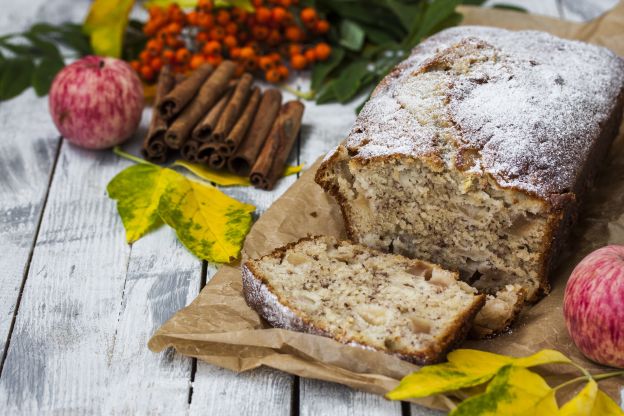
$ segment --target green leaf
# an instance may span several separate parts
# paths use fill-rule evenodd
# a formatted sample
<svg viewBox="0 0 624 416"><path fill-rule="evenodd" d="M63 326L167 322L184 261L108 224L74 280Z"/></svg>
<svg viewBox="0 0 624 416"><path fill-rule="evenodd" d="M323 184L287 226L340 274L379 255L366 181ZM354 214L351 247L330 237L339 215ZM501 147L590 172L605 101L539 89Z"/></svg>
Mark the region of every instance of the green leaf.
<svg viewBox="0 0 624 416"><path fill-rule="evenodd" d="M160 199L169 182L179 173L150 164L137 164L122 171L111 180L107 187L109 197L117 201L117 208L125 228L127 243L133 243L144 235L162 224L158 211Z"/></svg>
<svg viewBox="0 0 624 416"><path fill-rule="evenodd" d="M356 23L350 20L346 19L341 21L340 26L340 44L346 48L354 51L358 51L362 48L365 36L364 30Z"/></svg>
<svg viewBox="0 0 624 416"><path fill-rule="evenodd" d="M589 380L585 387L574 397L562 406L559 413L560 416L573 416L577 415L596 416L620 416L624 415L624 411L607 395L598 389L597 383L593 380Z"/></svg>
<svg viewBox="0 0 624 416"><path fill-rule="evenodd" d="M420 20L412 29L412 30L403 43L408 49L414 46L418 43L425 37L434 33L434 29L454 13L456 7L460 2L460 0L433 0L433 1L426 3L426 8Z"/></svg>
<svg viewBox="0 0 624 416"><path fill-rule="evenodd" d="M316 103L320 105L336 100L336 96L333 87L336 81L337 80L331 80L323 85L317 95L316 99Z"/></svg>
<svg viewBox="0 0 624 416"><path fill-rule="evenodd" d="M447 358L448 362L424 367L420 370L403 378L398 386L386 395L389 399L400 400L410 398L423 397L446 392L479 385L489 381L503 366L510 365L517 367L530 367L552 363L570 363L569 359L557 351L553 350L542 350L537 353L527 357L515 358L483 351L464 349L458 349L448 354Z"/></svg>
<svg viewBox="0 0 624 416"><path fill-rule="evenodd" d="M47 95L53 80L56 75L64 66L62 59L46 57L41 60L32 73L31 83L38 97Z"/></svg>
<svg viewBox="0 0 624 416"><path fill-rule="evenodd" d="M411 31L414 26L421 18L423 11L423 6L426 6L426 2L403 2L399 0L384 0L387 5L394 13L400 21L407 32Z"/></svg>
<svg viewBox="0 0 624 416"><path fill-rule="evenodd" d="M321 86L323 82L332 71L340 64L343 59L345 55L344 49L338 47L334 47L331 52L330 56L326 61L318 62L313 65L311 77L311 84L310 88L315 91Z"/></svg>
<svg viewBox="0 0 624 416"><path fill-rule="evenodd" d="M336 97L339 102L344 103L350 100L359 90L362 85L362 82L366 75L369 74L368 67L368 62L363 60L356 60L342 70L338 78L336 78L332 84L332 88Z"/></svg>
<svg viewBox="0 0 624 416"><path fill-rule="evenodd" d="M365 24L360 24L364 31L366 36L370 41L375 43L381 45L393 42L398 39L394 37L389 32L374 26Z"/></svg>
<svg viewBox="0 0 624 416"><path fill-rule="evenodd" d="M125 31L124 36L122 55L123 59L127 61L131 61L138 58L140 53L145 47L148 40L142 29L143 23L137 20L131 19L128 24Z"/></svg>
<svg viewBox="0 0 624 416"><path fill-rule="evenodd" d="M472 5L479 6L485 3L488 0L462 0L462 4Z"/></svg>
<svg viewBox="0 0 624 416"><path fill-rule="evenodd" d="M558 410L554 392L540 376L524 368L507 365L502 368L492 380L484 393L472 397L459 404L454 410L450 412L448 416L476 416L497 415L522 416L527 415L542 416L549 416L557 414Z"/></svg>
<svg viewBox="0 0 624 416"><path fill-rule="evenodd" d="M499 4L495 4L491 6L493 8L502 9L520 12L524 13L528 13L528 10L522 7L514 5L506 4L501 4L503 3Z"/></svg>
<svg viewBox="0 0 624 416"><path fill-rule="evenodd" d="M37 35L31 33L27 33L23 36L28 39L31 43L40 53L43 57L62 62L62 56L58 48L55 44L45 40L40 39Z"/></svg>
<svg viewBox="0 0 624 416"><path fill-rule="evenodd" d="M30 59L24 58L14 58L10 59L6 59L0 63L0 101L10 99L20 94L30 86L32 74L34 69L34 64Z"/></svg>
<svg viewBox="0 0 624 416"><path fill-rule="evenodd" d="M244 239L250 228L252 221L251 214L256 210L254 206L242 203L222 193L216 188L187 179L183 175L177 174L176 178L170 181L160 200L158 211L164 222L174 228L180 241L196 256L207 261L218 263L229 263L238 257Z"/></svg>

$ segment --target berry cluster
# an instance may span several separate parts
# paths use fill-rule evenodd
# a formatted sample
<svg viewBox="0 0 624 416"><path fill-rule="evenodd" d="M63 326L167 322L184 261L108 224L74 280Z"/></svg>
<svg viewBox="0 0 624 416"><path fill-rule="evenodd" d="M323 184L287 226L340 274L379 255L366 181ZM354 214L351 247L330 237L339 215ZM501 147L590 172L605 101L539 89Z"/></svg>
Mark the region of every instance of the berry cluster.
<svg viewBox="0 0 624 416"><path fill-rule="evenodd" d="M211 0L199 0L194 10L186 12L174 3L165 8L154 6L149 9L149 19L142 28L149 39L138 59L130 63L145 82L153 82L163 65L170 65L175 72L182 73L195 69L205 63L217 65L224 59L230 59L237 63L237 75L247 72L262 74L266 81L276 83L285 80L289 74L289 68L296 70L308 68L317 61L323 61L329 58L331 51L330 45L319 40L330 30L328 21L320 18L316 10L310 7L301 8L297 6L298 0L253 0L254 12L250 13L240 8L214 8Z"/></svg>

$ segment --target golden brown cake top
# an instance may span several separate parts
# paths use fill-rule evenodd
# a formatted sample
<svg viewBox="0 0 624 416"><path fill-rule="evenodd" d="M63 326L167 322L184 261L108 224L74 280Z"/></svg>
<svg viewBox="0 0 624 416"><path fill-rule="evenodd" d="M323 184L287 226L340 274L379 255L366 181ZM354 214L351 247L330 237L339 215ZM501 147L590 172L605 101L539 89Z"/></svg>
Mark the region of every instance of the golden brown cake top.
<svg viewBox="0 0 624 416"><path fill-rule="evenodd" d="M501 29L467 26L445 30L423 42L382 81L362 110L345 143L351 156L358 159L371 159L391 156L426 157L442 166L453 167L480 175L489 174L503 187L512 187L541 197L568 192L573 186L578 174L617 103L624 86L624 61L607 49L576 41L565 40L542 32L532 31L515 32Z"/></svg>

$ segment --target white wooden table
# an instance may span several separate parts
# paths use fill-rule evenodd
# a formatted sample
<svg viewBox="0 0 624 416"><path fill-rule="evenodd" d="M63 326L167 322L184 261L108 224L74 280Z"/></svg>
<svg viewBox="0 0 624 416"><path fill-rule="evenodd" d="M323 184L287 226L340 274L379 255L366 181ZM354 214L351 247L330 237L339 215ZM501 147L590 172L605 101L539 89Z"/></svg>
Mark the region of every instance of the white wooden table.
<svg viewBox="0 0 624 416"><path fill-rule="evenodd" d="M108 199L105 189L110 178L130 164L107 151L93 152L79 149L60 138L48 115L46 99L37 98L31 89L12 101L0 103L0 402L0 414L80 414L303 415L424 415L439 414L421 407L386 401L381 397L329 383L299 378L269 368L237 374L170 352L155 355L146 348L147 339L167 318L190 302L217 269L194 258L177 242L173 231L165 227L128 247L113 201ZM307 103L302 136L292 156L292 162L311 164L317 157L339 142L353 121L355 104L347 107L337 105L315 106ZM85 0L0 0L0 34L22 30L39 21L61 22L82 20L90 3ZM613 5L618 0L504 0L525 7L534 12L577 20L592 18ZM228 194L257 206L260 214L298 178L293 176L283 179L272 193L245 188L225 189Z"/></svg>

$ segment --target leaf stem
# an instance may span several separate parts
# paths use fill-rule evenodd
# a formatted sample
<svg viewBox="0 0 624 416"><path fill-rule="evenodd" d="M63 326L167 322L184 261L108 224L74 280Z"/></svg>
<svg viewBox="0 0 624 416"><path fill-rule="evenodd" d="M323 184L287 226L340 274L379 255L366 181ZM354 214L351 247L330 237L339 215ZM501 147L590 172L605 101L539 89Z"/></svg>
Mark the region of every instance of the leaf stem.
<svg viewBox="0 0 624 416"><path fill-rule="evenodd" d="M297 97L308 101L313 100L316 94L315 90L310 90L306 92L299 91L289 86L290 85L281 85L281 88Z"/></svg>
<svg viewBox="0 0 624 416"><path fill-rule="evenodd" d="M113 153L114 153L119 156L128 160L130 160L136 163L145 164L156 166L156 165L148 161L128 153L123 151L119 146L115 146L113 149Z"/></svg>
<svg viewBox="0 0 624 416"><path fill-rule="evenodd" d="M575 367L581 371L585 377L586 378L588 379L592 377L591 375L585 368L578 364L572 361L570 361L569 364Z"/></svg>
<svg viewBox="0 0 624 416"><path fill-rule="evenodd" d="M619 376L624 376L624 371L619 371L594 375L592 375L583 368L577 365L575 365L583 370L586 375L580 376L573 379L567 381L559 385L554 387L553 390L556 391L562 388L581 381L593 379L597 381Z"/></svg>

